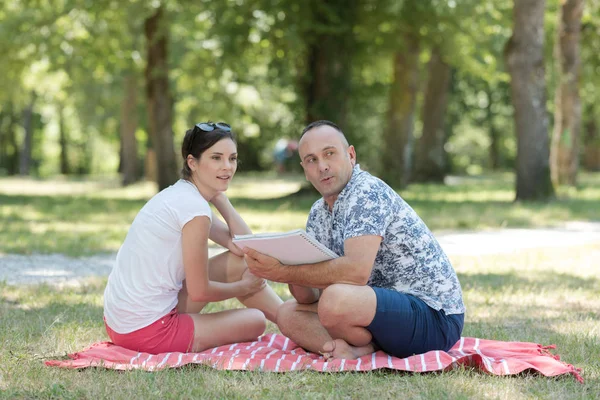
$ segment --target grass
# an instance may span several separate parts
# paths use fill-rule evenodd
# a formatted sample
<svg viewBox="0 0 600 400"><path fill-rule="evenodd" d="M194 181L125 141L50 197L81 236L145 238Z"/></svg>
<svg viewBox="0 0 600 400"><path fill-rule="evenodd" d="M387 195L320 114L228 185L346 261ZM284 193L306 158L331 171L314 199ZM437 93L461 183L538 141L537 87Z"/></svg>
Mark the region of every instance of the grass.
<svg viewBox="0 0 600 400"><path fill-rule="evenodd" d="M510 341L528 341L556 345L563 360L583 369L585 381L583 385L571 377L547 378L532 374L509 377L490 376L468 369L461 369L441 374L435 373L419 375L386 372L330 374L304 373L275 374L214 371L206 367L194 366L153 373L135 371L126 373L96 369L76 371L45 367L42 360L57 358L81 349L93 342L107 339L102 323L102 295L106 279L92 279L75 288L58 288L46 285L30 286L0 285L0 389L0 397L11 398L321 398L521 398L593 399L600 395L600 284L596 261L600 255L600 246L584 246L571 249L567 254L558 250L544 249L499 256L455 257L453 261L463 286L468 313L463 335ZM211 310L240 306L236 300L212 305ZM290 296L284 286L277 284L275 289L284 297ZM275 332L274 325L269 325L269 331Z"/></svg>
<svg viewBox="0 0 600 400"><path fill-rule="evenodd" d="M92 181L61 180L45 181L15 178L0 178L0 252L24 254L39 253L60 253L76 256L117 251L125 236L131 222L141 207L155 192L154 185L143 183L122 189L114 179L100 179ZM450 185L419 184L410 186L400 193L433 230L452 229L481 229L505 227L550 226L573 220L600 220L600 174L582 175L580 188L561 191L561 199L546 203L514 203L513 177L509 174L498 174L486 177L452 179ZM286 230L304 227L308 211L317 196L285 196L297 190L303 181L303 177L293 176L282 179L271 176L241 176L236 178L228 193L233 203L255 232Z"/></svg>
<svg viewBox="0 0 600 400"><path fill-rule="evenodd" d="M461 281L468 310L463 335L502 340L555 344L563 360L583 369L584 385L571 377L547 378L534 374L505 377L490 376L468 369L460 369L444 373L414 374L389 372L322 374L312 372L280 374L214 371L206 367L192 366L153 373L134 371L125 373L98 369L75 371L44 367L43 360L63 357L107 337L102 324L102 297L106 280L99 278L84 280L78 287L56 287L47 285L15 286L0 283L0 398L341 398L421 398L594 399L600 397L600 302L599 245L587 245L567 249L536 249L498 255L454 256L452 260ZM152 186L143 183L123 190L112 180L84 181L41 181L2 178L0 184L0 253L61 253L80 255L116 250L134 216L152 192ZM600 176L584 175L580 189L561 192L562 199L548 204L514 204L511 177L503 175L491 178L463 179L448 186L414 185L401 193L433 229L481 229L508 226L549 226L572 220L600 220ZM232 200L256 231L302 228L313 197L281 197L297 189L302 179L285 180L247 176L237 181L230 193ZM236 300L210 305L210 310L238 307ZM282 297L290 297L285 286L277 284L275 288ZM274 333L276 329L271 323L267 329Z"/></svg>

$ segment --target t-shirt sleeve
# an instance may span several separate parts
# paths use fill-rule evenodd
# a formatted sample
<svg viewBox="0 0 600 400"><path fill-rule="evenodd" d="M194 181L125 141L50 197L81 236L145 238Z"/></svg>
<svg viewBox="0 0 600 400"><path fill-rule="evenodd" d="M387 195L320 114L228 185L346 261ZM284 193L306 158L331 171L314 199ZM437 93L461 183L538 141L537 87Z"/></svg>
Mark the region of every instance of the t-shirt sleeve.
<svg viewBox="0 0 600 400"><path fill-rule="evenodd" d="M173 209L175 214L175 217L181 229L190 221L197 216L207 216L212 222L212 211L208 202L199 195L192 194L183 196L182 197Z"/></svg>
<svg viewBox="0 0 600 400"><path fill-rule="evenodd" d="M392 222L394 213L393 207L393 203L388 192L384 186L375 184L375 185L364 184L357 187L354 193L351 194L349 204L344 217L346 223L343 236L344 241L350 238L369 235L384 236L388 226Z"/></svg>

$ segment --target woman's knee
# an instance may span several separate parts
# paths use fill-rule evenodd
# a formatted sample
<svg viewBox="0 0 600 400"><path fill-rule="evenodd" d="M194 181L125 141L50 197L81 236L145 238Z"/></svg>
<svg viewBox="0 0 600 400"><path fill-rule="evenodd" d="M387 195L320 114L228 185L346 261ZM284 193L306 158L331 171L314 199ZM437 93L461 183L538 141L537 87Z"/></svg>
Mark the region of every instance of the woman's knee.
<svg viewBox="0 0 600 400"><path fill-rule="evenodd" d="M210 258L209 263L209 275L211 279L221 282L233 282L241 280L242 275L247 268L247 265L244 258L236 255L229 251L226 251Z"/></svg>
<svg viewBox="0 0 600 400"><path fill-rule="evenodd" d="M255 338L263 334L266 328L266 318L263 312L257 309L246 309L244 319L242 324L242 328L245 333L251 338Z"/></svg>

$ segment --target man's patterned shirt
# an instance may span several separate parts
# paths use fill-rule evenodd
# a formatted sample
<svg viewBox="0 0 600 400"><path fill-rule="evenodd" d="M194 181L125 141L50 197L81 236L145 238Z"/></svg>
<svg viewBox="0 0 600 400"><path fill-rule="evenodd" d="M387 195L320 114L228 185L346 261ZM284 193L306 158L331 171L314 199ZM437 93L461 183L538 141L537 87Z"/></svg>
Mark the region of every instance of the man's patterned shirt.
<svg viewBox="0 0 600 400"><path fill-rule="evenodd" d="M350 238L367 235L376 235L382 237L368 285L374 287L386 288L413 295L422 300L435 310L443 309L446 314L460 314L465 312L460 284L456 274L447 256L429 229L416 213L394 190L381 180L362 170L357 164L353 170L351 179L339 195L331 212L323 198L316 201L311 208L307 223L306 230L320 242L340 256L344 256L344 242Z"/></svg>

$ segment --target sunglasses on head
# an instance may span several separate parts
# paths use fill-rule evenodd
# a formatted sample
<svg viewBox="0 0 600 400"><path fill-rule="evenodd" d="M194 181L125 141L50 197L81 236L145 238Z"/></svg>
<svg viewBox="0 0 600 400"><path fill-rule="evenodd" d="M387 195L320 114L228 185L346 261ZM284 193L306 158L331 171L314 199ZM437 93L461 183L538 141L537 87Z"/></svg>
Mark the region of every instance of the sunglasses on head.
<svg viewBox="0 0 600 400"><path fill-rule="evenodd" d="M209 122L202 122L204 123L199 123L194 126L193 130L193 134L196 134L198 130L205 132L210 132L216 129L220 129L227 132L231 131L231 128L229 124L222 122L215 123Z"/></svg>
<svg viewBox="0 0 600 400"><path fill-rule="evenodd" d="M209 122L201 122L203 123L198 123L194 125L189 143L189 152L191 155L192 151L194 142L200 132L210 132L216 130L214 129L219 129L226 132L230 132L231 128L229 124L222 122L215 123Z"/></svg>

